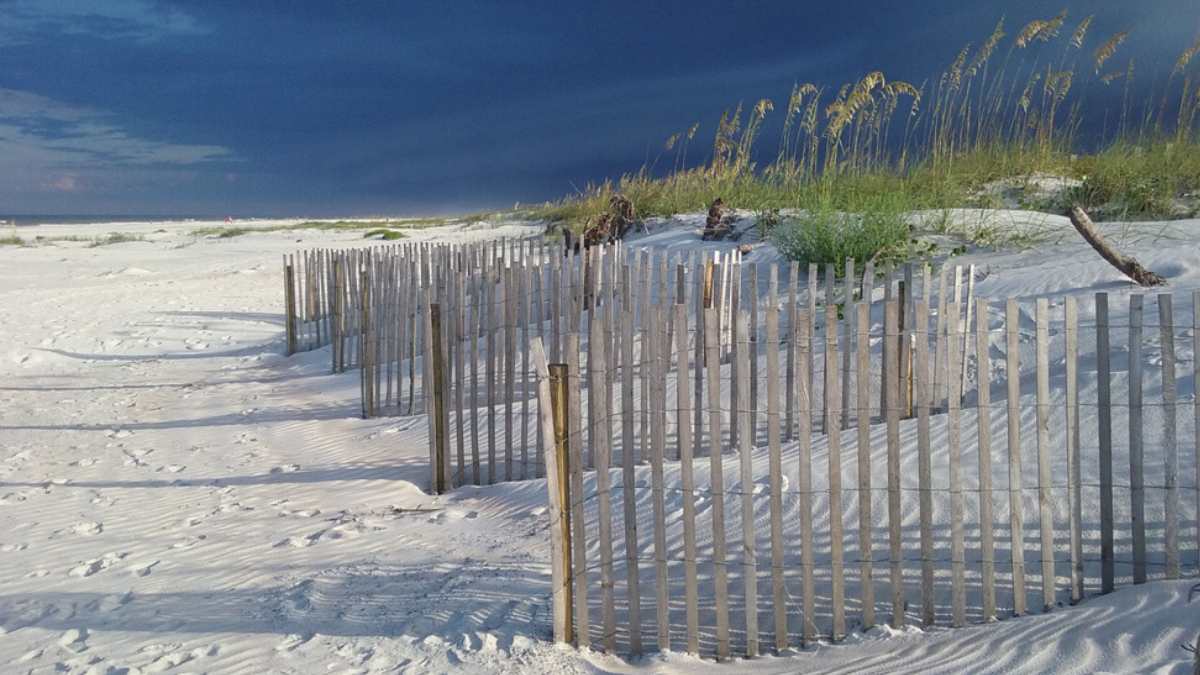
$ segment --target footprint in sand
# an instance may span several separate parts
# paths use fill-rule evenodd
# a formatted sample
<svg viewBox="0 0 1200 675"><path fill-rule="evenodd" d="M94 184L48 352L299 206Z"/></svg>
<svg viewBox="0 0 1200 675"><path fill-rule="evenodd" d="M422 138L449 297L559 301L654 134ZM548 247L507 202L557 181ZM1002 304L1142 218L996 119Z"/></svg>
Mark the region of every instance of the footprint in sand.
<svg viewBox="0 0 1200 675"><path fill-rule="evenodd" d="M88 633L86 628L70 629L63 633L57 642L59 646L73 653L79 653L85 651L88 647L86 643Z"/></svg>
<svg viewBox="0 0 1200 675"><path fill-rule="evenodd" d="M69 529L72 534L83 536L91 536L99 534L103 531L103 524L99 522L82 522L74 525Z"/></svg>
<svg viewBox="0 0 1200 675"><path fill-rule="evenodd" d="M110 552L99 558L89 560L71 569L68 575L76 577L87 577L109 568L127 556L127 553Z"/></svg>
<svg viewBox="0 0 1200 675"><path fill-rule="evenodd" d="M150 575L154 567L160 563L159 559L151 561L135 564L128 569L133 576L143 577Z"/></svg>
<svg viewBox="0 0 1200 675"><path fill-rule="evenodd" d="M274 648L278 652L290 652L311 640L315 636L310 633L308 634L289 634Z"/></svg>
<svg viewBox="0 0 1200 675"><path fill-rule="evenodd" d="M270 469L269 473L273 474L290 473L298 471L301 467L297 464L287 464L285 465L276 466Z"/></svg>
<svg viewBox="0 0 1200 675"><path fill-rule="evenodd" d="M326 530L320 530L306 535L289 537L277 543L275 547L284 547L305 548L317 543Z"/></svg>
<svg viewBox="0 0 1200 675"><path fill-rule="evenodd" d="M0 545L0 552L17 552L25 550L28 548L28 545L24 543L12 543L10 544L6 544Z"/></svg>
<svg viewBox="0 0 1200 675"><path fill-rule="evenodd" d="M170 548L179 550L192 548L207 538L206 535L198 535L194 537L188 537L171 545Z"/></svg>

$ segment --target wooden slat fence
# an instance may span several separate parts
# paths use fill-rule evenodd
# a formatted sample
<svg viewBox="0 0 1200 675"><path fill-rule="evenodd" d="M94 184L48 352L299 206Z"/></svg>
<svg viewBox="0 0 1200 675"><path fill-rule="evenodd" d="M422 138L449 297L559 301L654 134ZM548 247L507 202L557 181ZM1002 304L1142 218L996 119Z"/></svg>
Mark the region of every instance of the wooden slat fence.
<svg viewBox="0 0 1200 675"><path fill-rule="evenodd" d="M553 529L556 638L622 654L675 648L722 659L843 637L879 623L958 626L1055 608L1122 585L1200 571L1200 459L1196 353L1199 297L1154 296L1156 322L1146 321L1143 296L1001 299L974 297L982 272L972 267L866 266L859 278L851 265L756 265L733 250L662 254L617 244L570 255L541 240L467 245L410 245L309 256L330 269L326 301L304 317L327 316L335 368L360 365L364 415L428 414L432 489L547 476ZM286 287L288 306L307 306L309 291Z"/></svg>

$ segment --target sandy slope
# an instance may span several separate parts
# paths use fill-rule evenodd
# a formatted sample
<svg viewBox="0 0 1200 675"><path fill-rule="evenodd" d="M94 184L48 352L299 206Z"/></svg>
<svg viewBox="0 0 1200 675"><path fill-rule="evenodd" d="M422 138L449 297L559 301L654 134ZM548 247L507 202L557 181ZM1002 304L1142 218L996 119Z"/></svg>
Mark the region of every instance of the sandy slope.
<svg viewBox="0 0 1200 675"><path fill-rule="evenodd" d="M24 249L0 248L0 655L4 672L292 672L690 670L710 665L676 653L632 662L550 646L544 482L534 481L427 496L423 417L358 420L357 375L329 376L327 351L282 358L279 255L302 245L364 245L353 233L292 232L245 236L230 240L194 240L185 233L198 225L45 226L22 234L100 234L115 230L144 232L149 240L96 248L70 243ZM1112 670L1182 672L1184 652L1176 646L1200 625L1200 605L1187 606L1185 583L1155 583L1045 615L958 631L855 634L844 643L738 664L768 671ZM979 255L981 296L1031 298L1104 289L1118 295L1128 288L1114 272L1071 239L1031 252ZM1127 247L1170 280L1175 293L1200 286L1199 221L1132 227ZM698 245L687 228L663 228L639 240L644 244L680 252ZM510 225L501 230L440 228L415 235L441 238L516 235L529 230ZM1181 461L1182 486L1191 486L1191 460ZM1195 384L1180 380L1181 397L1190 403ZM1179 439L1186 449L1195 432L1185 423ZM773 261L774 251L760 246L752 256ZM678 525L670 533L672 551L681 547ZM824 446L816 447L817 472L823 471ZM1190 325L1192 315L1176 311L1178 325ZM945 456L935 458L935 472L944 477ZM1181 523L1188 528L1196 516L1189 506ZM1180 350L1181 371L1194 355ZM1185 557L1185 571L1195 573L1195 559Z"/></svg>

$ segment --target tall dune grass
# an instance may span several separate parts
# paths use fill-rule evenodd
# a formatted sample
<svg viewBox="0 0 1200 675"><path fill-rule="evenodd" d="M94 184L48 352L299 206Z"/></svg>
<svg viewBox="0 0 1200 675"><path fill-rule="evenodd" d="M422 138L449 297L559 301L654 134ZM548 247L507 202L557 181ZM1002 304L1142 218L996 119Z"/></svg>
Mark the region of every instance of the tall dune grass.
<svg viewBox="0 0 1200 675"><path fill-rule="evenodd" d="M781 108L782 118L777 149L768 151L757 144L777 105L765 97L750 107L737 104L720 116L707 158L690 165L688 153L703 128L696 122L669 137L663 147L671 162L666 174L646 167L538 208L538 215L579 227L606 209L611 193L619 191L632 200L641 215L664 215L705 209L718 196L731 207L756 210L796 208L815 213L869 213L884 198L890 210L992 205L980 187L998 179L1044 172L1081 179L1084 185L1063 197L1131 217L1181 216L1177 197L1200 189L1200 58L1200 39L1182 52L1157 95L1132 101L1136 65L1121 52L1130 34L1095 35L1090 15L1075 22L1066 11L1010 28L1003 19L977 41L963 47L936 78L919 84L891 79L878 70L833 89L816 83L795 83ZM1088 103L1102 97L1122 100L1117 111ZM1039 204L1040 208L1059 209L1066 204Z"/></svg>

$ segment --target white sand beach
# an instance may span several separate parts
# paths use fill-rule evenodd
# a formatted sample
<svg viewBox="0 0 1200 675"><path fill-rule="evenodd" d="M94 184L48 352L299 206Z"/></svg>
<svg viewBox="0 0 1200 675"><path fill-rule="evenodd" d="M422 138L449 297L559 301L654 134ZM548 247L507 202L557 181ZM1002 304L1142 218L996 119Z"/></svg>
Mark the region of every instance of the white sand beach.
<svg viewBox="0 0 1200 675"><path fill-rule="evenodd" d="M208 223L149 222L20 228L20 237L99 236L120 230L145 239L90 248L86 242L50 241L29 247L0 246L0 671L11 673L762 672L1014 673L1190 672L1190 655L1178 646L1200 631L1200 600L1187 604L1196 573L1195 430L1188 414L1179 423L1184 580L1151 582L1088 598L1077 606L965 628L854 631L847 640L724 665L672 651L632 661L551 643L546 483L535 479L429 495L425 416L360 419L358 373L329 374L329 347L285 358L280 256L301 248L380 245L356 231L281 230L224 239L190 235ZM1122 324L1133 286L1081 241L1064 217L993 211L1013 228L1032 222L1057 234L1029 251L968 251L960 261L978 266L977 297L1050 298L1059 312L1062 296L1109 292L1114 324ZM1192 335L1191 292L1200 288L1200 220L1104 224L1119 247L1168 279L1179 336ZM732 242L699 242L696 216L661 222L628 243L675 252L734 247ZM477 223L410 231L410 238L445 241L535 234L540 225ZM1180 405L1195 400L1191 340L1179 338L1177 352ZM769 244L756 243L747 261L774 262L781 258ZM906 423L904 456L915 467L914 437ZM1095 378L1083 374L1081 397L1095 398ZM1098 510L1095 490L1084 491L1084 514ZM917 501L905 498L905 523L915 525ZM934 470L944 473L944 447L935 440ZM963 450L966 476L974 473L973 450ZM1096 482L1094 461L1084 467L1084 484ZM668 533L674 547L683 535L677 526ZM823 472L824 444L813 453ZM818 500L817 512L828 518L829 504Z"/></svg>

